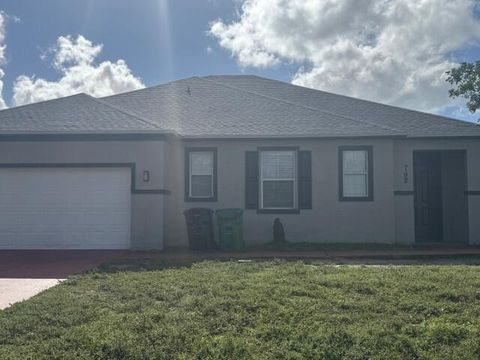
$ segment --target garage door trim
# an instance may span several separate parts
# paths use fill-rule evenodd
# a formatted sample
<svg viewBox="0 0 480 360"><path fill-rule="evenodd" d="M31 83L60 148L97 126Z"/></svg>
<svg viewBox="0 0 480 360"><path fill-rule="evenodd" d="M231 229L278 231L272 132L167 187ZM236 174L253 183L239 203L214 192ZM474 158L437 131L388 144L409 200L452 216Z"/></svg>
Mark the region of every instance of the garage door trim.
<svg viewBox="0 0 480 360"><path fill-rule="evenodd" d="M170 194L170 191L165 189L137 189L136 186L135 176L136 172L136 165L134 162L120 163L97 163L0 163L0 168L130 168L131 174L131 194Z"/></svg>

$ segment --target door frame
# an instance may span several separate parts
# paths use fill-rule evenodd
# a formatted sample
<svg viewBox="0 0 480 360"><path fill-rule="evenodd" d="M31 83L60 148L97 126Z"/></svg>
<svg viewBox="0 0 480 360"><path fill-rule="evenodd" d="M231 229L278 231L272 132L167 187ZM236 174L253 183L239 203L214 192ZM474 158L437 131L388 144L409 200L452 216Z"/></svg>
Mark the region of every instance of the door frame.
<svg viewBox="0 0 480 360"><path fill-rule="evenodd" d="M468 196L466 196L468 191L468 172L467 149L417 149L412 151L412 174L413 194L414 226L414 236L415 244L427 244L433 242L418 241L417 226L416 205L417 194L415 186L416 171L415 170L415 154L431 152L443 154L441 153L457 152L462 153L462 157L464 170L465 184L465 190L464 188L465 195L466 217L466 234L467 236L465 244L469 244L470 242L469 238L470 234L469 231L470 227L469 222L469 207ZM443 235L443 228L444 224L443 215L443 201L441 208L442 216L442 237ZM438 244L445 243L442 241L436 241L432 243ZM441 159L440 167L442 168L443 160ZM441 185L443 180L441 177L440 182Z"/></svg>

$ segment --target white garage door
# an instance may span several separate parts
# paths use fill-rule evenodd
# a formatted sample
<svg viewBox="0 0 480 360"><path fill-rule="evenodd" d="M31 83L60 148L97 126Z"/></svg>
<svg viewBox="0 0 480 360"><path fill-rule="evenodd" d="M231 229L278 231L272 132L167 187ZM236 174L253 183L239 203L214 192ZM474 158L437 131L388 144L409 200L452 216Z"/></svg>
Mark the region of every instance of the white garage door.
<svg viewBox="0 0 480 360"><path fill-rule="evenodd" d="M0 170L0 249L127 249L130 244L130 196L131 174L129 168L5 168Z"/></svg>

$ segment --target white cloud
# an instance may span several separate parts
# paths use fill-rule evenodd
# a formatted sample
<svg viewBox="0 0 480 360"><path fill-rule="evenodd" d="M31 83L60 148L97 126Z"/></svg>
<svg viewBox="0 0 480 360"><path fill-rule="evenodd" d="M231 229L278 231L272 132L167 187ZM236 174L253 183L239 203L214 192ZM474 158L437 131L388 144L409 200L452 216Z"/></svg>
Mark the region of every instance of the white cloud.
<svg viewBox="0 0 480 360"><path fill-rule="evenodd" d="M5 65L6 61L6 57L5 53L6 51L5 38L6 29L5 29L7 18L6 14L0 11L0 66L1 66ZM0 68L0 109L3 109L7 107L5 102L3 98L3 81L4 73L3 69Z"/></svg>
<svg viewBox="0 0 480 360"><path fill-rule="evenodd" d="M49 81L41 78L31 77L24 75L17 77L13 89L13 101L15 105L19 105L66 96L82 92L99 97L141 88L145 86L140 79L134 76L125 61L120 59L115 62L105 61L98 64L94 62L103 49L103 44L95 45L87 39L80 35L76 39L69 36L60 36L57 40L56 45L49 50L53 55L53 66L61 73L61 78L56 81Z"/></svg>
<svg viewBox="0 0 480 360"><path fill-rule="evenodd" d="M478 44L480 40L480 20L473 15L476 0L244 0L237 20L227 24L220 19L211 24L210 32L223 48L227 49L242 67L271 67L283 64L298 65L296 72L291 79L293 83L314 88L427 111L436 111L452 103L448 97L448 85L444 79L444 72L455 65L451 53Z"/></svg>
<svg viewBox="0 0 480 360"><path fill-rule="evenodd" d="M80 35L76 40L71 38L70 36L60 36L57 40L57 45L50 50L54 53L54 66L59 69L65 70L68 66L81 65L86 65L91 64L98 55L99 55L103 48L103 44L95 45L92 42Z"/></svg>

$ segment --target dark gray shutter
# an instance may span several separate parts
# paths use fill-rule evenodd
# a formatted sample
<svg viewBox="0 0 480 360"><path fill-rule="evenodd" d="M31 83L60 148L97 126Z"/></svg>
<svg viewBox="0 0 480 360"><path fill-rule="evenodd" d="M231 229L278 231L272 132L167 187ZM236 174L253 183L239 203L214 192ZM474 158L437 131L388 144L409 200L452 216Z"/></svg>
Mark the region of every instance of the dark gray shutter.
<svg viewBox="0 0 480 360"><path fill-rule="evenodd" d="M245 209L258 209L259 201L259 159L257 151L247 151L245 154Z"/></svg>
<svg viewBox="0 0 480 360"><path fill-rule="evenodd" d="M300 209L312 209L312 180L311 157L311 151L298 151L298 197L299 195L298 204Z"/></svg>

